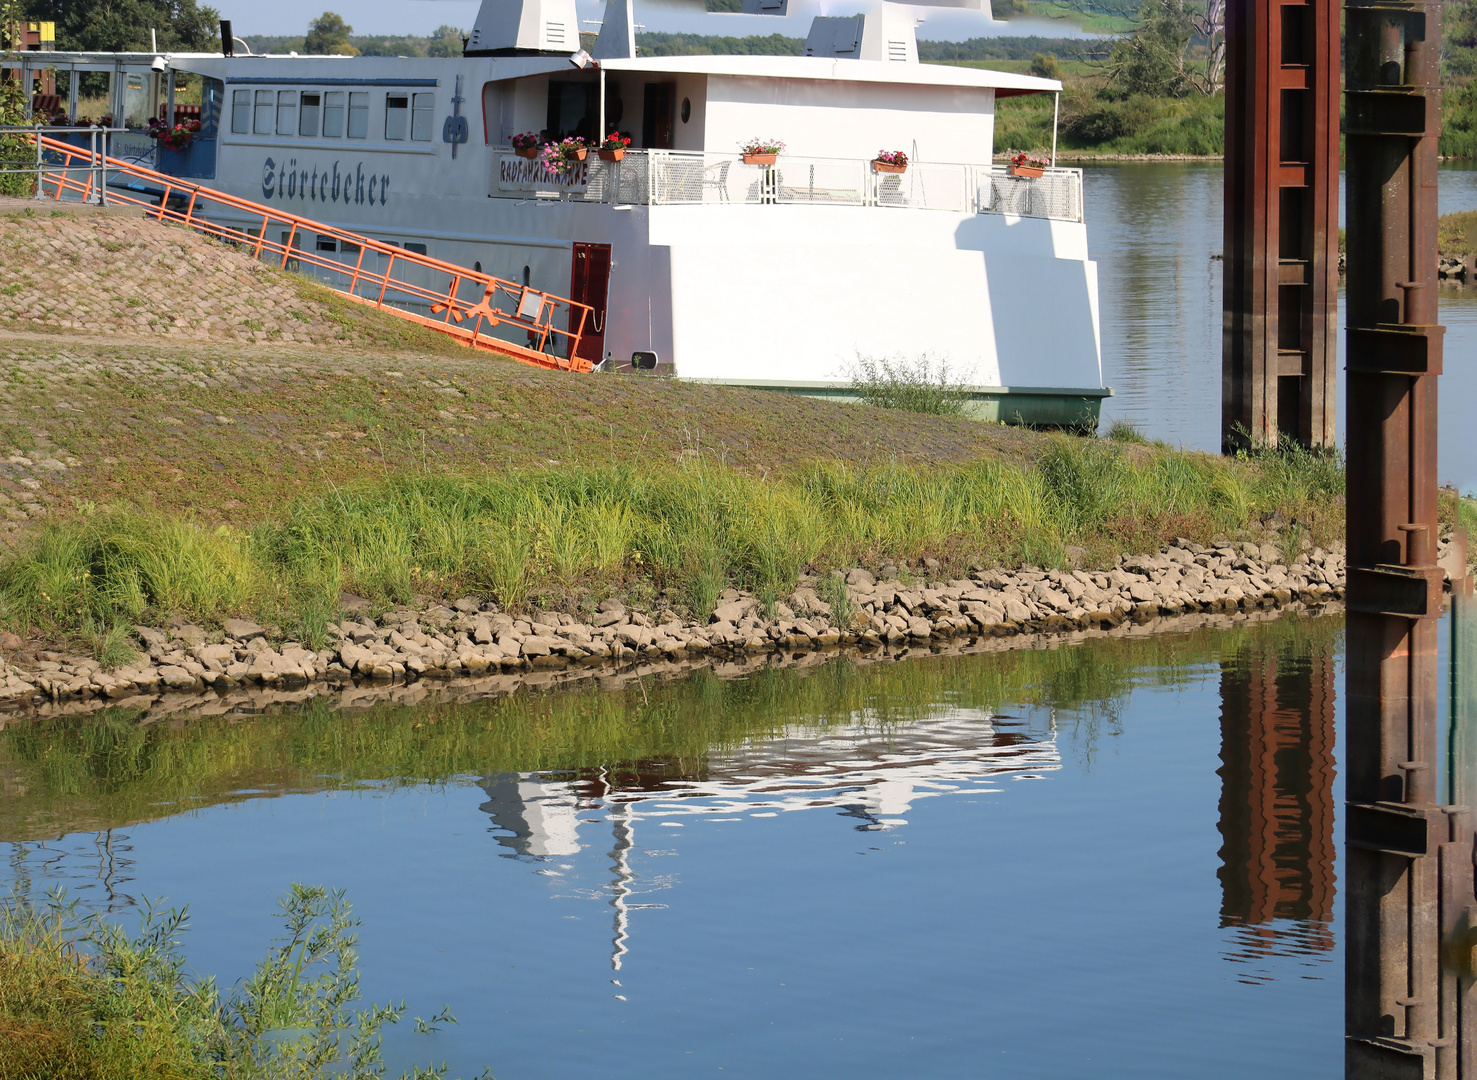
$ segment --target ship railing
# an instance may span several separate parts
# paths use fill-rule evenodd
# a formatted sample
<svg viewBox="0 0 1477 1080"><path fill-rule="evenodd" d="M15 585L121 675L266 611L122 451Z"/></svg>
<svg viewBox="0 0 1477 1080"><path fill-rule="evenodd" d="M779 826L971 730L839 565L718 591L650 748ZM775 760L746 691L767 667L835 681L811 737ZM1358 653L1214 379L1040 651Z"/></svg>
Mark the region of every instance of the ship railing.
<svg viewBox="0 0 1477 1080"><path fill-rule="evenodd" d="M974 171L976 212L1081 222L1083 218L1083 175L1081 169L1047 168L1040 177L1011 176L1007 166L975 167Z"/></svg>
<svg viewBox="0 0 1477 1080"><path fill-rule="evenodd" d="M346 297L435 329L470 347L492 351L541 367L587 372L594 366L577 352L593 313L592 306L449 263L413 250L243 199L31 131L45 156L58 158L61 169L41 175L36 196L80 203L105 196L108 203L141 207L148 218L187 226L284 270L309 273Z"/></svg>
<svg viewBox="0 0 1477 1080"><path fill-rule="evenodd" d="M1039 178L1012 177L1004 166L912 161L902 173L878 171L871 160L780 155L774 163L746 164L739 154L663 150L627 151L620 162L601 161L592 150L585 161L558 173L535 160L519 158L509 149L495 152L490 194L496 197L646 205L786 205L790 204L927 209L959 213L986 213L1082 221L1082 172L1075 169L1049 169Z"/></svg>

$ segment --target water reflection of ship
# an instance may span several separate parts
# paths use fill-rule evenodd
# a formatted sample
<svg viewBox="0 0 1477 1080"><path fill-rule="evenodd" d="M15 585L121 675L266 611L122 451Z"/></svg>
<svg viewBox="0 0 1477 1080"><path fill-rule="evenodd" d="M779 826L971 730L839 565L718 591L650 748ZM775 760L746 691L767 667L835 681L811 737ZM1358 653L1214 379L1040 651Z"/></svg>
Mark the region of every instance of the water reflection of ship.
<svg viewBox="0 0 1477 1080"><path fill-rule="evenodd" d="M1333 951L1334 850L1333 760L1335 672L1333 645L1296 650L1253 649L1221 664L1222 793L1220 802L1222 926L1239 927L1238 950L1228 958L1248 962L1264 956L1316 956Z"/></svg>
<svg viewBox="0 0 1477 1080"><path fill-rule="evenodd" d="M829 809L856 822L858 831L880 831L903 826L917 801L945 795L999 792L993 779L1030 779L1062 767L1051 729L1032 729L1010 717L963 713L911 724L851 724L821 729L793 727L776 737L750 741L730 750L712 751L700 762L647 761L581 770L492 774L480 784L489 798L479 808L493 819L493 830L507 857L546 861L578 854L582 827L609 826L612 837L610 882L604 890L613 909L612 966L618 972L629 949L631 912L664 905L635 903L633 897L653 886L632 868L638 822L649 820L659 825L677 817L753 815L767 817L803 810Z"/></svg>

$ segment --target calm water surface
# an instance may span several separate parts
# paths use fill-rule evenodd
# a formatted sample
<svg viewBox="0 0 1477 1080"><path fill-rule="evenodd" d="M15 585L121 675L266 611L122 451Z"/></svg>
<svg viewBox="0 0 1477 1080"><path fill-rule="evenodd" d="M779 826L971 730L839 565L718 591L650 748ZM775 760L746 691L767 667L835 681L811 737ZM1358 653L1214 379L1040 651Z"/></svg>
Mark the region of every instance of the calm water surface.
<svg viewBox="0 0 1477 1080"><path fill-rule="evenodd" d="M393 1028L387 1043L393 1067L444 1058L466 1077L489 1065L500 1080L528 1077L1335 1077L1341 1074L1342 983L1336 811L1343 801L1336 765L1342 619L1295 617L1257 626L972 656L769 671L757 676L534 695L467 705L199 719L139 726L131 715L0 729L0 838L9 842L9 881L36 894L60 882L91 906L123 912L146 895L191 905L190 961L230 983L248 970L273 932L273 902L294 880L345 888L361 917L365 995L407 1000L423 1016L448 1003L462 1023L429 1037Z"/></svg>
<svg viewBox="0 0 1477 1080"><path fill-rule="evenodd" d="M1090 251L1099 264L1104 377L1118 395L1104 402L1103 419L1128 418L1153 437L1197 449L1218 450L1220 433L1222 263L1211 256L1222 254L1222 169L1218 163L1130 164L1087 167L1085 195ZM1443 290L1440 315L1445 326L1445 371L1440 388L1440 480L1477 491L1477 426L1469 421L1477 395L1477 288ZM1477 209L1477 169L1466 163L1440 168L1440 208L1443 213ZM1341 291L1339 321L1340 378L1342 374L1344 312ZM1343 440L1343 386L1339 388L1338 432Z"/></svg>

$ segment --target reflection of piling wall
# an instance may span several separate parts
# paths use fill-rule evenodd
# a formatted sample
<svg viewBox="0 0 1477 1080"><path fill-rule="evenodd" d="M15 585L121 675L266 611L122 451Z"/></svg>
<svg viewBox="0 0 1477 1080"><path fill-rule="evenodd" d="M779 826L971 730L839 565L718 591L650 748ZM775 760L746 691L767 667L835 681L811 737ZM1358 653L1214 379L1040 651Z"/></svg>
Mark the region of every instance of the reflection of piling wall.
<svg viewBox="0 0 1477 1080"><path fill-rule="evenodd" d="M1266 953L1278 952L1279 938L1270 925L1277 918L1327 924L1332 922L1335 890L1332 783L1334 772L1334 660L1331 646L1307 654L1254 650L1223 664L1221 677L1222 789L1220 802L1222 926L1259 926ZM1296 950L1334 948L1332 934L1325 929L1296 935Z"/></svg>

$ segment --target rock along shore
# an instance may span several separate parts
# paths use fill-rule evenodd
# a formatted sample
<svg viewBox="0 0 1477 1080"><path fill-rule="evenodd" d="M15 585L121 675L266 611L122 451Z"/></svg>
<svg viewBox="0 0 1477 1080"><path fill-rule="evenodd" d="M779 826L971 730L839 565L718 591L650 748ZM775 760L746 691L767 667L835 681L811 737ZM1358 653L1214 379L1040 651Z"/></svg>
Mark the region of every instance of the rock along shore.
<svg viewBox="0 0 1477 1080"><path fill-rule="evenodd" d="M552 611L513 616L472 597L419 610L399 607L375 619L361 611L328 628L328 645L316 651L293 641L273 643L266 628L241 619L226 619L219 632L184 621L135 628L147 656L106 672L95 660L44 653L27 665L0 662L0 708L51 715L63 706L146 705L161 696L215 697L241 690L374 687L532 671L605 668L657 660L759 656L849 647L894 650L982 638L1101 629L1191 612L1219 613L1321 603L1343 596L1344 554L1313 548L1286 562L1274 545L1227 541L1206 548L1182 538L1152 556L1125 556L1109 571L980 569L957 581L913 581L893 566L880 566L880 577L859 567L845 572L845 612L835 612L821 592L840 602L840 584L809 577L767 613L754 595L729 589L703 626L663 609L643 612L608 599L592 617ZM937 564L927 559L919 571L926 576Z"/></svg>
<svg viewBox="0 0 1477 1080"><path fill-rule="evenodd" d="M1321 606L1343 597L1343 553L1313 548L1286 562L1272 544L1220 542L1208 547L1181 539L1152 555L1122 557L1110 572L978 569L967 579L921 582L884 565L879 576L859 567L844 573L847 613L822 600L823 590L839 602L839 586L808 577L768 614L754 595L727 590L707 623L698 625L669 610L641 611L608 599L591 618L550 611L517 616L471 598L421 609L397 608L374 618L362 610L329 627L329 644L317 651L291 641L272 643L268 629L242 619L226 619L219 631L177 620L166 628L136 627L147 656L106 672L96 661L42 652L33 664L0 663L0 708L34 717L88 711L111 705L138 707L149 713L251 711L333 690L350 700L421 701L438 685L453 693L470 679L473 696L634 671L678 671L705 664L742 672L783 657L844 649L892 657L910 651L977 651L994 647L1033 647L1034 635L1080 635L1191 626L1184 614L1223 615L1297 606Z"/></svg>

